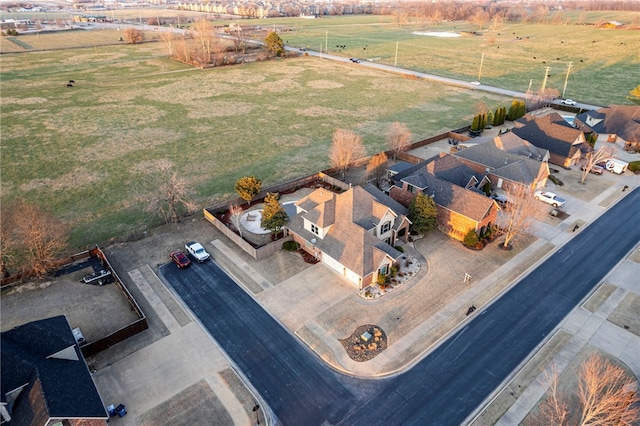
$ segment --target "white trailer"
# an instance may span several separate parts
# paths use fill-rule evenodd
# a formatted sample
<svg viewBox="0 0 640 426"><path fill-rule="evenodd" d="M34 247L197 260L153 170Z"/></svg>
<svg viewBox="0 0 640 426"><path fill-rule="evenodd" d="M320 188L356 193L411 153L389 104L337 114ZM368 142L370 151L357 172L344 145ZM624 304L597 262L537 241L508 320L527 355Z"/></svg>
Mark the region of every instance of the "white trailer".
<svg viewBox="0 0 640 426"><path fill-rule="evenodd" d="M628 167L628 163L621 160L615 159L609 159L604 167L611 172L618 174L622 174Z"/></svg>

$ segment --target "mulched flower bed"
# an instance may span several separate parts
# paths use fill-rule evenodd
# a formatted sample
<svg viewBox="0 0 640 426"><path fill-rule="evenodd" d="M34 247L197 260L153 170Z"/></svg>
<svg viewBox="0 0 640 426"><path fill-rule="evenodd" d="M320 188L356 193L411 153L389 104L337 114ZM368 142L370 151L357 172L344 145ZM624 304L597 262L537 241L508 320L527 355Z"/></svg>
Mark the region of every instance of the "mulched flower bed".
<svg viewBox="0 0 640 426"><path fill-rule="evenodd" d="M303 260L307 263L311 264L315 264L319 263L319 260L315 257L302 249L297 249L299 250L295 250L303 257Z"/></svg>
<svg viewBox="0 0 640 426"><path fill-rule="evenodd" d="M375 325L367 324L357 328L352 335L344 339L338 339L351 359L357 362L362 362L370 360L374 358L387 348L387 336L381 328ZM363 340L361 336L367 331L371 336L367 341Z"/></svg>

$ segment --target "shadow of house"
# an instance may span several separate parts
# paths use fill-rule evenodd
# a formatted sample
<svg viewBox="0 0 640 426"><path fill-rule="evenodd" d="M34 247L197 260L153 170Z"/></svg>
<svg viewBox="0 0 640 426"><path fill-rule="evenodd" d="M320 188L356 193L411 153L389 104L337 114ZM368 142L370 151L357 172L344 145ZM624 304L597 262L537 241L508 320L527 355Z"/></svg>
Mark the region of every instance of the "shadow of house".
<svg viewBox="0 0 640 426"><path fill-rule="evenodd" d="M361 289L377 281L379 276L387 276L391 271L391 266L401 258L402 254L393 247L400 236L407 239L410 222L406 216L406 208L392 199L372 185L363 187L356 186L340 194L324 189L318 189L296 202L297 214L288 221L286 231L303 249L335 270Z"/></svg>
<svg viewBox="0 0 640 426"><path fill-rule="evenodd" d="M585 112L576 116L575 120L575 124L586 132L593 132L601 136L606 136L609 142L623 141L625 151L640 151L640 106L612 106L595 110Z"/></svg>
<svg viewBox="0 0 640 426"><path fill-rule="evenodd" d="M1 349L1 380L2 416L8 426L45 425L55 424L92 426L105 425L109 417L65 315L46 319L32 322L4 332L0 335Z"/></svg>
<svg viewBox="0 0 640 426"><path fill-rule="evenodd" d="M583 155L588 152L590 148L585 142L585 136L583 131L572 126L557 113L555 112L541 117L536 117L529 115L516 120L512 133L527 141L535 146L549 151L549 163L568 168L578 163Z"/></svg>

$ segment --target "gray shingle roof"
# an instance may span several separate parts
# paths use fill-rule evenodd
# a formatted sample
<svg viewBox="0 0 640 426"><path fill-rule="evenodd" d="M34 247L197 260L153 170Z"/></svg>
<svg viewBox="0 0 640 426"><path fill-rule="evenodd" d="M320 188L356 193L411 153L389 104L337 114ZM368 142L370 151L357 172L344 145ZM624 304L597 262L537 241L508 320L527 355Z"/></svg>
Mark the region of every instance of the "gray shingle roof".
<svg viewBox="0 0 640 426"><path fill-rule="evenodd" d="M506 151L497 147L494 140L489 142L470 147L457 152L455 156L480 165L490 169L490 173L496 176L528 185L534 183L542 166L540 161L517 154Z"/></svg>
<svg viewBox="0 0 640 426"><path fill-rule="evenodd" d="M590 111L577 115L575 119L588 126L595 132L599 134L615 134L619 136L627 142L640 142L640 106L613 106ZM597 123L593 125L588 125L593 122Z"/></svg>
<svg viewBox="0 0 640 426"><path fill-rule="evenodd" d="M423 177L427 183L427 187L423 192L429 196L433 196L436 204L474 220L478 222L483 219L492 207L494 202L492 199L473 191L443 180L431 174L425 173Z"/></svg>
<svg viewBox="0 0 640 426"><path fill-rule="evenodd" d="M304 218L315 217L321 217L321 214L312 214L312 211L299 213L288 221L287 228L307 241L316 240L315 244L320 250L361 276L365 276L375 271L386 255L390 256L394 259L401 257L402 253L380 240L368 231L379 221L389 209L394 210L368 191L376 192L370 188L366 189L356 186L341 194L335 194L320 188L299 201L296 205L303 206L312 206L315 211L323 208L311 200L324 200L335 205L334 221L324 237L320 238L304 228ZM383 199L388 196L380 192L379 196ZM403 214L393 211L397 214Z"/></svg>
<svg viewBox="0 0 640 426"><path fill-rule="evenodd" d="M482 181L484 175L475 171L466 164L459 158L453 155L447 155L445 154L426 165L426 170L437 177L462 187L467 187L467 186L474 176L476 180L478 182ZM461 151L462 152L473 148L468 148Z"/></svg>
<svg viewBox="0 0 640 426"><path fill-rule="evenodd" d="M1 333L1 377L0 381L2 401L6 402L6 393L14 390L25 384L29 384L20 394L13 408L11 426L29 424L29 418L34 415L34 409L46 408L48 417L64 419L69 418L104 419L108 418L105 408L65 316L59 316L32 322ZM34 401L29 401L26 395L35 384L38 380L42 390L43 406L33 407ZM66 349L78 359L60 359L50 356Z"/></svg>
<svg viewBox="0 0 640 426"><path fill-rule="evenodd" d="M566 158L572 158L580 148L580 139L582 131L574 128L562 118L559 114L555 112L548 115L540 117L535 117L528 115L518 120L515 128L511 131L518 136L534 145Z"/></svg>

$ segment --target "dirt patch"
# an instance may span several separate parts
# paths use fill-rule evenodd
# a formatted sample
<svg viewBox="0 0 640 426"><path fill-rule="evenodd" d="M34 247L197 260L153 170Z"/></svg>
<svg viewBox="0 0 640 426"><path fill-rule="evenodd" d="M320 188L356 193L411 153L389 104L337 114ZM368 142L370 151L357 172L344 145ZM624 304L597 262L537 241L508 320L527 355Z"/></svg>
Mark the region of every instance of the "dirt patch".
<svg viewBox="0 0 640 426"><path fill-rule="evenodd" d="M358 362L362 362L370 360L374 358L387 348L387 336L381 328L370 324L358 327L353 334L345 339L338 339L351 359Z"/></svg>
<svg viewBox="0 0 640 426"><path fill-rule="evenodd" d="M633 293L628 293L615 310L611 313L607 319L612 323L617 325L622 328L631 332L637 336L640 336L640 315L637 314L640 312L640 295Z"/></svg>
<svg viewBox="0 0 640 426"><path fill-rule="evenodd" d="M163 402L157 406L136 418L137 424L143 426L179 426L181 425L188 426L200 423L205 419L215 419L215 425L234 425L233 420L221 402L206 381L203 380L173 396L168 400Z"/></svg>
<svg viewBox="0 0 640 426"><path fill-rule="evenodd" d="M604 301L608 299L611 294L615 291L616 287L608 284L604 284L584 303L583 307L594 314Z"/></svg>

